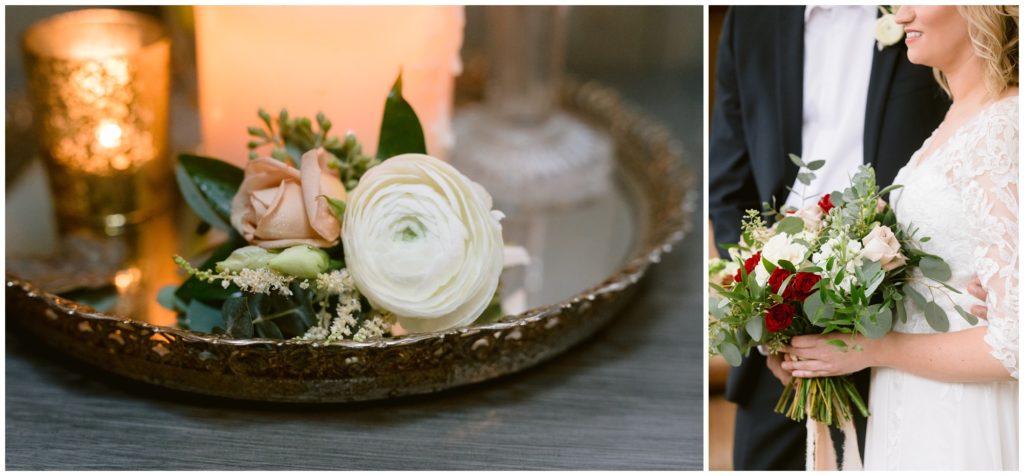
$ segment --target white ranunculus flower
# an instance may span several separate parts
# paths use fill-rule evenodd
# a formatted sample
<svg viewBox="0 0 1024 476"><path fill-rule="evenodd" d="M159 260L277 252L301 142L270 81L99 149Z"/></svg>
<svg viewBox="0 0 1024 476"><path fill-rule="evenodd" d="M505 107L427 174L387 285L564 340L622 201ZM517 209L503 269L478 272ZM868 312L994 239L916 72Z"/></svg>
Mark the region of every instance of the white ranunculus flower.
<svg viewBox="0 0 1024 476"><path fill-rule="evenodd" d="M470 324L485 310L494 295L503 266L503 244L500 221L502 213L491 210L493 200L483 187L467 178L450 165L436 158L419 154L404 154L389 159L369 170L350 193L343 220L342 239L347 268L358 289L374 307L394 314L403 328L411 332L426 332L442 330Z"/></svg>
<svg viewBox="0 0 1024 476"><path fill-rule="evenodd" d="M791 237L785 233L776 235L766 242L761 255L762 260L755 269L755 278L760 285L766 283L770 274L763 264L763 260L767 260L777 265L780 260L785 260L790 262L797 266L802 264L804 256L807 251L807 247L802 244L791 241Z"/></svg>

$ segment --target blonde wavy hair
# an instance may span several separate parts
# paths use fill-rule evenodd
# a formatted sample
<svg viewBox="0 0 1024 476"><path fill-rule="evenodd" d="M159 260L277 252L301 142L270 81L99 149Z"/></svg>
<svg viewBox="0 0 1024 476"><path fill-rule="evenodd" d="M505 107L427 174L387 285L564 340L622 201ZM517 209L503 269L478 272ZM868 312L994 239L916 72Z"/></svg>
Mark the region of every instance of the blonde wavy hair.
<svg viewBox="0 0 1024 476"><path fill-rule="evenodd" d="M985 6L958 6L958 12L967 20L969 36L975 52L984 62L984 81L990 94L998 95L1008 88L1019 85L1019 5L987 5ZM945 77L938 69L933 69L936 79L947 94L952 95Z"/></svg>

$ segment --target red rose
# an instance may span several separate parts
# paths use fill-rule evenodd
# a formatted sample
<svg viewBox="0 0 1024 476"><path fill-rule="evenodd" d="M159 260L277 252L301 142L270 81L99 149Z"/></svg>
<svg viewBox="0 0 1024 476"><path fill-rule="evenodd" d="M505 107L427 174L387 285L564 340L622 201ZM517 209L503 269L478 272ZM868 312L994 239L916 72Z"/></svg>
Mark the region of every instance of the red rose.
<svg viewBox="0 0 1024 476"><path fill-rule="evenodd" d="M765 314L765 319L766 329L770 332L780 332L788 328L791 324L795 313L795 309L792 305L785 303L780 303L769 309Z"/></svg>
<svg viewBox="0 0 1024 476"><path fill-rule="evenodd" d="M824 214L828 214L829 212L834 206L831 201L830 194L825 194L818 203L818 205L822 210Z"/></svg>
<svg viewBox="0 0 1024 476"><path fill-rule="evenodd" d="M822 278L814 273L800 272L794 276L785 292L787 299L794 299L802 302L813 292L813 288Z"/></svg>
<svg viewBox="0 0 1024 476"><path fill-rule="evenodd" d="M744 261L744 269L749 276L753 271L759 262L761 256L761 252L759 251ZM742 274L738 269L734 277L734 282L742 282Z"/></svg>
<svg viewBox="0 0 1024 476"><path fill-rule="evenodd" d="M792 273L780 267L776 267L768 279L768 283L773 293L777 294L784 280L792 274ZM790 294L791 285L789 289L786 290L786 294Z"/></svg>

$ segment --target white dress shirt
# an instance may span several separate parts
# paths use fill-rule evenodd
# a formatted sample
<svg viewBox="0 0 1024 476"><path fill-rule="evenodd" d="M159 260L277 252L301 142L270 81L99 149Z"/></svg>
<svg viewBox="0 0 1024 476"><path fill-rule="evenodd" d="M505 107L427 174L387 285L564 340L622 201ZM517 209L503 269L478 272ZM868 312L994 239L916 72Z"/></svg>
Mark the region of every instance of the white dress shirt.
<svg viewBox="0 0 1024 476"><path fill-rule="evenodd" d="M796 180L784 205L798 208L817 201L825 193L845 188L857 167L865 162L863 147L865 114L869 81L875 47L874 28L876 13L876 6L848 6L812 5L805 8L803 81L802 159L806 163L816 160L825 160L825 166L814 172L817 178L807 187Z"/></svg>

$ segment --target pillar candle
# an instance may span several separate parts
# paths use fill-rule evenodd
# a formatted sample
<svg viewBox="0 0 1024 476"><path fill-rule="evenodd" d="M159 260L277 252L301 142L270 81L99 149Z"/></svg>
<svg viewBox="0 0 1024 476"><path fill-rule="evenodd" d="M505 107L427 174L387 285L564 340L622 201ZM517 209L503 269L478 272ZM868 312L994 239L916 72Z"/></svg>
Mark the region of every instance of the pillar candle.
<svg viewBox="0 0 1024 476"><path fill-rule="evenodd" d="M453 143L450 122L455 77L462 69L459 57L464 21L462 6L310 6L300 7L278 6L243 7L237 6L197 6L195 10L199 100L203 153L241 166L247 159L248 126L260 125L257 112L261 107L275 116L281 108L287 108L291 116L313 117L321 111L330 119L338 136L349 130L355 133L367 153L375 154L385 98L400 70L403 76L403 94L415 109L423 126L429 154L444 156Z"/></svg>

